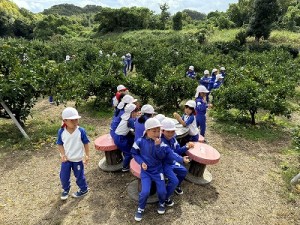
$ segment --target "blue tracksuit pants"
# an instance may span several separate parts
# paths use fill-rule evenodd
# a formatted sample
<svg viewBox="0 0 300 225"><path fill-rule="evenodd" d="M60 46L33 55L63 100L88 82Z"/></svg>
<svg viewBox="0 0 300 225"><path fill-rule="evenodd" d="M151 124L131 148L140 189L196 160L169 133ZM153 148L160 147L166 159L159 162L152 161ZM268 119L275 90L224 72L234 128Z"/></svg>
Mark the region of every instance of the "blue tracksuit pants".
<svg viewBox="0 0 300 225"><path fill-rule="evenodd" d="M174 191L178 185L179 187L180 185L184 179L188 172L186 168L179 163L176 163L172 165L170 164L165 164L163 170L164 168L164 175L168 178L168 182L166 188L167 192L166 199L169 199L170 197L174 192Z"/></svg>
<svg viewBox="0 0 300 225"><path fill-rule="evenodd" d="M139 194L139 203L138 207L141 209L145 209L146 204L148 197L150 193L151 183L153 180L156 184L157 194L159 199L159 203L162 204L165 202L166 198L166 187L163 173L162 172L160 173L151 174L151 173L142 169L141 170L141 175L140 173L142 189L140 193Z"/></svg>
<svg viewBox="0 0 300 225"><path fill-rule="evenodd" d="M200 115L202 114L196 116L197 126L198 128L200 125L200 133L203 137L205 136L206 128L206 115Z"/></svg>
<svg viewBox="0 0 300 225"><path fill-rule="evenodd" d="M67 162L62 162L61 165L60 178L63 190L65 191L69 191L70 189L70 180L71 170L73 170L74 175L76 178L76 182L82 192L86 191L88 187L86 181L86 179L84 173L84 168L83 161L78 162L74 162L66 161Z"/></svg>
<svg viewBox="0 0 300 225"><path fill-rule="evenodd" d="M122 152L124 157L123 162L123 168L129 168L130 161L132 158L131 149L134 142L134 137L130 135L125 136L121 135L116 135L116 133L113 137L113 139L119 150L120 149Z"/></svg>

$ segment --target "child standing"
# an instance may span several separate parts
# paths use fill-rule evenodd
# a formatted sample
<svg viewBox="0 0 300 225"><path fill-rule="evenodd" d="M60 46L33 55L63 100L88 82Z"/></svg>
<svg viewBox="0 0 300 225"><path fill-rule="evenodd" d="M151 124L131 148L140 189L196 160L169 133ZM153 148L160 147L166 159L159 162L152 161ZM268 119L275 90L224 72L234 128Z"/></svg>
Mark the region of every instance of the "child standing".
<svg viewBox="0 0 300 225"><path fill-rule="evenodd" d="M166 187L163 173L162 160L166 157L165 150L161 146L160 134L160 130L161 124L157 119L153 118L149 118L145 123L145 130L144 135L135 142L131 150L132 155L136 161L141 167L141 172L140 174L142 190L139 194L139 198L138 209L135 215L135 221L141 221L144 210L146 205L147 199L150 193L151 182L154 181L156 184L159 201L159 207L157 211L160 215L165 213Z"/></svg>
<svg viewBox="0 0 300 225"><path fill-rule="evenodd" d="M76 109L71 107L68 107L63 110L62 114L63 124L61 128L59 129L57 143L61 158L62 163L61 164L60 178L63 190L61 197L62 200L66 200L68 197L70 189L70 180L71 170L73 170L74 175L76 178L76 182L79 187L78 191L71 195L76 198L86 195L88 192L88 187L84 173L84 164L88 163L89 157L89 140L87 136L86 132L84 128L78 126L78 122L81 117L78 113Z"/></svg>
<svg viewBox="0 0 300 225"><path fill-rule="evenodd" d="M194 142L198 142L199 138L199 131L197 127L195 115L195 111L196 103L194 100L189 100L185 103L185 107L183 116L181 118L180 115L178 113L174 112L173 117L181 124L185 127L188 127L189 129L187 137L185 138L185 142L191 141Z"/></svg>
<svg viewBox="0 0 300 225"><path fill-rule="evenodd" d="M196 74L194 70L194 66L189 66L189 68L187 72L186 71L186 76L190 78L195 79L196 78Z"/></svg>
<svg viewBox="0 0 300 225"><path fill-rule="evenodd" d="M134 137L133 133L130 132L130 128L134 130L135 117L136 119L137 113L137 106L132 103L125 106L124 113L121 117L121 121L115 131L115 133L112 137L114 141L117 146L123 153L124 158L122 172L126 172L130 170L129 165L131 158L132 160L131 149L134 142Z"/></svg>
<svg viewBox="0 0 300 225"><path fill-rule="evenodd" d="M201 85L197 87L197 88L195 96L196 108L195 107L196 113L196 117L197 127L200 127L200 134L204 137L205 137L206 125L206 113L208 106L206 100L206 94L209 93L209 92L205 86Z"/></svg>
<svg viewBox="0 0 300 225"><path fill-rule="evenodd" d="M162 143L166 144L174 153L178 158L174 161L165 160L163 163L164 174L168 180L167 186L166 188L167 192L165 204L168 206L173 206L174 202L170 198L174 191L177 194L182 195L183 193L180 185L184 179L188 172L186 168L181 164L185 163L189 163L190 161L187 156L181 157L181 155L186 153L189 148L194 147L194 143L192 142L187 143L187 144L181 148L175 137L175 129L176 131L175 123L171 119L167 118L162 121L162 134L161 139Z"/></svg>

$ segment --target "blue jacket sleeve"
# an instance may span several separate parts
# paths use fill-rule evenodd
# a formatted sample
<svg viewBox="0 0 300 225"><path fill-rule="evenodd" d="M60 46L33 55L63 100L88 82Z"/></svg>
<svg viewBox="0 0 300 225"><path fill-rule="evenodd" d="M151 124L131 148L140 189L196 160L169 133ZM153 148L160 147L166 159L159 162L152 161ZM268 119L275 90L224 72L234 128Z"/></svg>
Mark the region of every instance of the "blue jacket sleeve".
<svg viewBox="0 0 300 225"><path fill-rule="evenodd" d="M173 164L174 161L178 162L182 164L183 162L183 157L180 156L176 153L167 145L163 143L161 144L161 148L163 148L165 153L165 159L164 159L166 163Z"/></svg>
<svg viewBox="0 0 300 225"><path fill-rule="evenodd" d="M186 146L180 147L179 143L176 141L174 145L175 149L174 148L174 152L180 155L183 155L185 152L186 154L187 148Z"/></svg>
<svg viewBox="0 0 300 225"><path fill-rule="evenodd" d="M140 146L139 148L140 143L140 139L139 139L135 142L134 143L131 149L131 153L136 162L141 165L144 162L140 154Z"/></svg>

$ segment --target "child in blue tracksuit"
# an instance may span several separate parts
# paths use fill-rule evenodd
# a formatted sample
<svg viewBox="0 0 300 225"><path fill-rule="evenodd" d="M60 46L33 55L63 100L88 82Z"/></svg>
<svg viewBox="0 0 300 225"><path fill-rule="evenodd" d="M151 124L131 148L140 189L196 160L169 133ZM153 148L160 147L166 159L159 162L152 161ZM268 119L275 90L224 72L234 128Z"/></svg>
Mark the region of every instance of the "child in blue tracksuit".
<svg viewBox="0 0 300 225"><path fill-rule="evenodd" d="M177 121L185 127L188 127L189 129L187 137L185 137L186 141L198 142L199 138L199 130L198 130L195 116L195 112L196 102L193 100L188 100L185 105L184 114L181 118L180 115L178 113L174 112L174 118L178 120Z"/></svg>
<svg viewBox="0 0 300 225"><path fill-rule="evenodd" d="M210 85L212 81L211 82L211 77L209 77L209 71L207 70L204 71L204 76L199 80L199 84L204 86L205 87L209 90L209 85ZM209 102L209 91L206 95L206 102Z"/></svg>
<svg viewBox="0 0 300 225"><path fill-rule="evenodd" d="M78 119L82 117L78 115L77 109L70 107L68 107L63 110L62 114L63 124L58 133L57 143L61 158L62 164L61 162L60 178L63 190L61 194L61 199L65 201L68 197L71 185L70 186L70 181L71 169L76 177L76 182L79 187L78 191L71 195L76 198L84 196L88 193L88 187L84 173L84 164L88 163L89 157L89 140L87 136L84 128L78 126Z"/></svg>
<svg viewBox="0 0 300 225"><path fill-rule="evenodd" d="M138 100L136 99L135 99L130 95L127 94L122 98L120 103L117 106L114 113L110 127L110 134L112 138L115 133L115 131L121 121L121 116L123 115L124 111L124 109L127 104L134 103Z"/></svg>
<svg viewBox="0 0 300 225"><path fill-rule="evenodd" d="M127 61L125 56L124 55L120 58L122 59L123 68L123 72L126 77L127 75L127 65L128 67Z"/></svg>
<svg viewBox="0 0 300 225"><path fill-rule="evenodd" d="M216 80L213 86L213 89L218 89L223 83L223 78L225 78L221 75L223 74L219 74L216 76Z"/></svg>
<svg viewBox="0 0 300 225"><path fill-rule="evenodd" d="M114 142L117 146L122 152L124 157L122 171L125 172L129 171L129 166L131 158L132 160L131 149L134 142L134 137L133 133L130 132L130 128L134 130L135 117L136 119L137 112L137 108L135 104L131 103L127 104L124 110L124 114L121 117L121 121L115 131L115 133L112 137L114 141Z"/></svg>
<svg viewBox="0 0 300 225"><path fill-rule="evenodd" d="M225 67L221 67L220 69L220 73L223 77L224 80L226 76L226 71Z"/></svg>
<svg viewBox="0 0 300 225"><path fill-rule="evenodd" d="M145 104L147 105L143 105L141 109L141 116L136 120L135 127L135 136L134 141L136 141L141 137L142 137L145 130L145 122L150 118L152 118L155 113L153 106L149 105L151 104Z"/></svg>
<svg viewBox="0 0 300 225"><path fill-rule="evenodd" d="M186 71L186 76L190 78L195 79L196 78L196 74L194 70L194 66L189 66L189 68L187 72Z"/></svg>
<svg viewBox="0 0 300 225"><path fill-rule="evenodd" d="M206 95L209 91L203 86L201 85L197 87L197 88L195 96L196 108L195 107L196 113L196 117L197 127L200 127L200 134L204 137L205 137L206 125L206 113L208 105L207 104L205 99L206 97Z"/></svg>
<svg viewBox="0 0 300 225"><path fill-rule="evenodd" d="M162 160L172 158L168 153L169 148L163 143L161 143L160 136L161 135L160 130L161 125L159 121L155 118L149 118L145 123L145 130L144 135L135 142L131 150L132 155L137 163L141 165L141 172L140 174L142 191L139 194L139 198L138 209L135 215L135 221L141 221L144 210L146 205L147 199L150 193L151 183L153 180L156 184L157 192L159 200L158 214L165 214L166 187L165 182L163 171Z"/></svg>
<svg viewBox="0 0 300 225"><path fill-rule="evenodd" d="M181 157L181 155L185 154L188 149L195 146L193 142L188 142L185 146L181 147L180 146L175 137L175 129L176 131L175 123L171 119L167 118L162 121L162 132L161 141L167 145L177 156L176 161L165 160L163 163L164 174L168 180L166 189L167 191L166 200L165 204L168 206L173 206L174 202L170 198L174 191L177 194L181 195L183 192L180 185L184 179L187 174L187 169L183 166L183 162L187 163L191 162L190 161L187 156Z"/></svg>
<svg viewBox="0 0 300 225"><path fill-rule="evenodd" d="M124 56L126 56L126 62L127 66L126 70L129 71L130 71L131 67L131 63L132 59L131 60L131 55L132 54L128 53Z"/></svg>

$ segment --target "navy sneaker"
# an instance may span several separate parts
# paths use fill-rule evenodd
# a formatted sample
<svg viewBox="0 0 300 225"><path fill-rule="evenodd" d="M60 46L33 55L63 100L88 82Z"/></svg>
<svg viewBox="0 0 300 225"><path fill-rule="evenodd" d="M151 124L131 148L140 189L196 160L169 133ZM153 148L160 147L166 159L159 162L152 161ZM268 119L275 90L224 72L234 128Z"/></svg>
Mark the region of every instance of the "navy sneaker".
<svg viewBox="0 0 300 225"><path fill-rule="evenodd" d="M72 194L72 197L77 198L81 197L87 194L88 192L88 188L86 191L82 191L80 190Z"/></svg>
<svg viewBox="0 0 300 225"><path fill-rule="evenodd" d="M66 200L68 198L69 192L70 191L63 191L61 194L61 198L60 196L61 200Z"/></svg>
<svg viewBox="0 0 300 225"><path fill-rule="evenodd" d="M127 172L131 169L128 167L123 167L122 170L122 172Z"/></svg>
<svg viewBox="0 0 300 225"><path fill-rule="evenodd" d="M167 206L171 206L170 207L174 205L174 203L171 199L167 199L165 202L166 207Z"/></svg>
<svg viewBox="0 0 300 225"><path fill-rule="evenodd" d="M142 213L145 211L142 209L138 208L137 213L136 211L135 218L133 218L137 221L141 221L142 219Z"/></svg>
<svg viewBox="0 0 300 225"><path fill-rule="evenodd" d="M180 186L178 186L177 188L176 186L175 192L176 194L181 195L183 194L183 192Z"/></svg>
<svg viewBox="0 0 300 225"><path fill-rule="evenodd" d="M158 214L164 214L165 212L165 204L163 203L164 204L159 204L158 211L157 209Z"/></svg>

